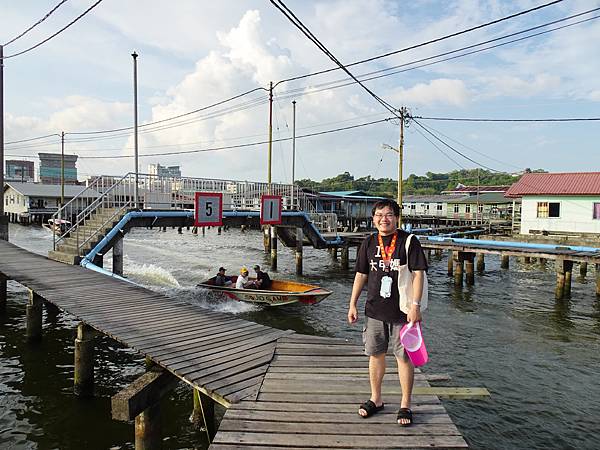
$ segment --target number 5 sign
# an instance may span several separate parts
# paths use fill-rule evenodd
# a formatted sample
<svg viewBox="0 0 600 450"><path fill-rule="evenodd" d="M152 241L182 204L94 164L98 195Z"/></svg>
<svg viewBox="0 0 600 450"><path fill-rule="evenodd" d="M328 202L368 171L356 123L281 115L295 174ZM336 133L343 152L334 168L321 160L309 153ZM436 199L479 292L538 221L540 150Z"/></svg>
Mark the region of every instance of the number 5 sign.
<svg viewBox="0 0 600 450"><path fill-rule="evenodd" d="M222 226L222 193L218 193L210 192L211 193L195 192L195 226Z"/></svg>
<svg viewBox="0 0 600 450"><path fill-rule="evenodd" d="M260 225L274 225L282 223L282 197L273 195L261 195L261 204Z"/></svg>

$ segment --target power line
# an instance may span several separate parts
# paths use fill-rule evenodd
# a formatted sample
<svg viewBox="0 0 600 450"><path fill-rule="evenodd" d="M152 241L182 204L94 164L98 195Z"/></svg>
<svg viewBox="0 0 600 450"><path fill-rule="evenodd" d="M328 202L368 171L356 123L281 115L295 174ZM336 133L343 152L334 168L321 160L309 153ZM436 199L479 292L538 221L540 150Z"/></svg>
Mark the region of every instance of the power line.
<svg viewBox="0 0 600 450"><path fill-rule="evenodd" d="M498 19L450 34L411 46L358 61L346 65L346 67L350 67L383 58L415 49L446 40L453 37L490 26L495 24L527 14L562 2L564 0L557 0L544 4ZM331 72L340 69L336 67L289 78L281 81L282 82L291 81Z"/></svg>
<svg viewBox="0 0 600 450"><path fill-rule="evenodd" d="M467 169L454 159L451 157L444 151L441 148L419 129L415 129L423 138L430 142L433 147L434 147L447 158L459 167L465 170L467 170Z"/></svg>
<svg viewBox="0 0 600 450"><path fill-rule="evenodd" d="M262 141L252 142L229 146L225 146L201 149L179 151L163 152L139 155L141 157L168 156L173 155L199 153L242 148L267 144L269 140L264 140ZM296 139L306 138L364 127L387 122L394 118L386 118L384 119L378 120L360 124L312 133L296 136ZM120 155L116 156L78 156L83 159L115 159L132 158L134 155ZM286 138L274 139L272 143L289 141L293 138L290 137Z"/></svg>
<svg viewBox="0 0 600 450"><path fill-rule="evenodd" d="M458 154L464 158L478 166L483 167L494 172L498 172L501 173L502 171L497 170L483 164L479 163L473 159L456 149L452 146L440 138L417 120L412 118L412 121L437 140L454 152Z"/></svg>
<svg viewBox="0 0 600 450"><path fill-rule="evenodd" d="M24 31L7 42L3 45L5 47L9 45L22 37L37 26L41 24L43 22L62 5L69 0L62 0L51 10L43 17L31 26Z"/></svg>
<svg viewBox="0 0 600 450"><path fill-rule="evenodd" d="M6 145L33 141L42 139L50 137L60 137L60 135L56 133L52 134L47 135L30 138L19 140L12 141L8 142L5 142Z"/></svg>
<svg viewBox="0 0 600 450"><path fill-rule="evenodd" d="M104 0L98 0L86 10L65 26L56 32L45 39L34 45L22 51L15 53L11 55L4 56L3 60L15 57L31 51L52 39L64 31L75 23L79 20Z"/></svg>
<svg viewBox="0 0 600 450"><path fill-rule="evenodd" d="M341 69L345 72L368 93L386 109L397 117L401 118L397 113L395 108L380 97L367 87L350 72L314 35L294 14L283 2L282 0L277 0L279 4L277 4L275 0L270 0L273 5L295 26L312 42Z"/></svg>
<svg viewBox="0 0 600 450"><path fill-rule="evenodd" d="M475 122L575 122L596 121L600 121L600 117L574 118L549 118L527 119L492 118L464 118L442 117L434 117L414 116L415 119L441 121L452 121Z"/></svg>

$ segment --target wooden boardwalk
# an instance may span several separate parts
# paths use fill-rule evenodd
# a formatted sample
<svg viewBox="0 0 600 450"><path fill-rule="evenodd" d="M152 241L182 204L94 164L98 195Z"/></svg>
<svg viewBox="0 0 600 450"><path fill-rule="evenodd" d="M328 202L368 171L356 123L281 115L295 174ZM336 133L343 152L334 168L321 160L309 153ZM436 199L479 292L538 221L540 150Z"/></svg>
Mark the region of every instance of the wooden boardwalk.
<svg viewBox="0 0 600 450"><path fill-rule="evenodd" d="M171 299L138 286L74 266L57 263L0 240L0 272L27 287L51 303L102 333L145 355L170 372L228 408L211 448L263 448L272 447L299 448L465 448L467 444L447 414L438 397L429 393L419 394L419 389L428 386L426 375L417 374L414 402L415 425L403 429L396 424L395 412L400 405L388 402L384 412L365 420L357 415L357 406L369 396L367 359L362 353L362 348L339 339L308 336L275 329ZM391 402L400 398L397 377L391 369L384 382L384 398Z"/></svg>

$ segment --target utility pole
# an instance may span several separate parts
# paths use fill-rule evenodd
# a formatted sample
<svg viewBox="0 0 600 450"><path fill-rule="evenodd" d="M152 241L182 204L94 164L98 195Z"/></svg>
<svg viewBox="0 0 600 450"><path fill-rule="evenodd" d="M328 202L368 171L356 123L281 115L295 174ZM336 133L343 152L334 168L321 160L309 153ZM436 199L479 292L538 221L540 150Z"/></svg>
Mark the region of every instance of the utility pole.
<svg viewBox="0 0 600 450"><path fill-rule="evenodd" d="M64 145L65 131L61 132L61 201L60 208L64 207L65 202L64 201L65 179L65 170L64 149Z"/></svg>
<svg viewBox="0 0 600 450"><path fill-rule="evenodd" d="M4 127L3 90L3 71L4 67L3 46L0 44L0 189L3 194L4 192ZM0 239L8 240L8 221L4 214L4 193L0 198Z"/></svg>
<svg viewBox="0 0 600 450"><path fill-rule="evenodd" d="M139 175L138 156L138 110L137 87L137 60L138 54L134 51L131 55L133 58L134 98L134 131L135 173L134 198L134 204L135 208L139 208L138 195L138 179Z"/></svg>
<svg viewBox="0 0 600 450"><path fill-rule="evenodd" d="M480 170L478 166L477 171L477 201L476 220L476 225L478 225L479 219L479 213L480 197L479 199L480 191ZM483 224L483 220L481 220L482 225Z"/></svg>
<svg viewBox="0 0 600 450"><path fill-rule="evenodd" d="M398 195L397 201L400 208L399 225L400 227L402 223L403 201L402 188L403 166L404 133L404 123L408 116L406 107L401 107L399 111L400 115L400 133L398 153Z"/></svg>
<svg viewBox="0 0 600 450"><path fill-rule="evenodd" d="M269 136L268 141L269 139L268 146L268 175L267 179L269 186L269 193L271 192L272 174L271 170L272 162L272 126L273 104L273 82L270 82L269 93Z"/></svg>
<svg viewBox="0 0 600 450"><path fill-rule="evenodd" d="M292 101L293 107L293 128L292 133L293 131L292 142L292 169L291 173L292 193L292 200L291 205L293 209L294 205L294 198L295 166L295 152L296 130L296 100Z"/></svg>

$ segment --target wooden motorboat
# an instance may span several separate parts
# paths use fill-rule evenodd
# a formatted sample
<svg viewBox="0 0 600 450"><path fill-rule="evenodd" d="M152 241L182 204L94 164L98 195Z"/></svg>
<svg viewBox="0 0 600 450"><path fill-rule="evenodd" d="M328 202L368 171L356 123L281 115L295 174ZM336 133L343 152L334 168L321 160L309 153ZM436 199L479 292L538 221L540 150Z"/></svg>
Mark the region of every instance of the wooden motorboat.
<svg viewBox="0 0 600 450"><path fill-rule="evenodd" d="M332 292L315 285L285 280L272 280L271 286L268 290L254 289L236 289L235 284L238 276L231 276L232 285L226 286L216 286L214 283L215 277L198 284L197 287L220 293L229 298L239 301L258 303L272 306L276 306L294 303L315 304L321 301L331 294Z"/></svg>
<svg viewBox="0 0 600 450"><path fill-rule="evenodd" d="M71 226L71 222L63 219L48 219L47 223L42 223L42 227L55 234L60 235L64 234Z"/></svg>

